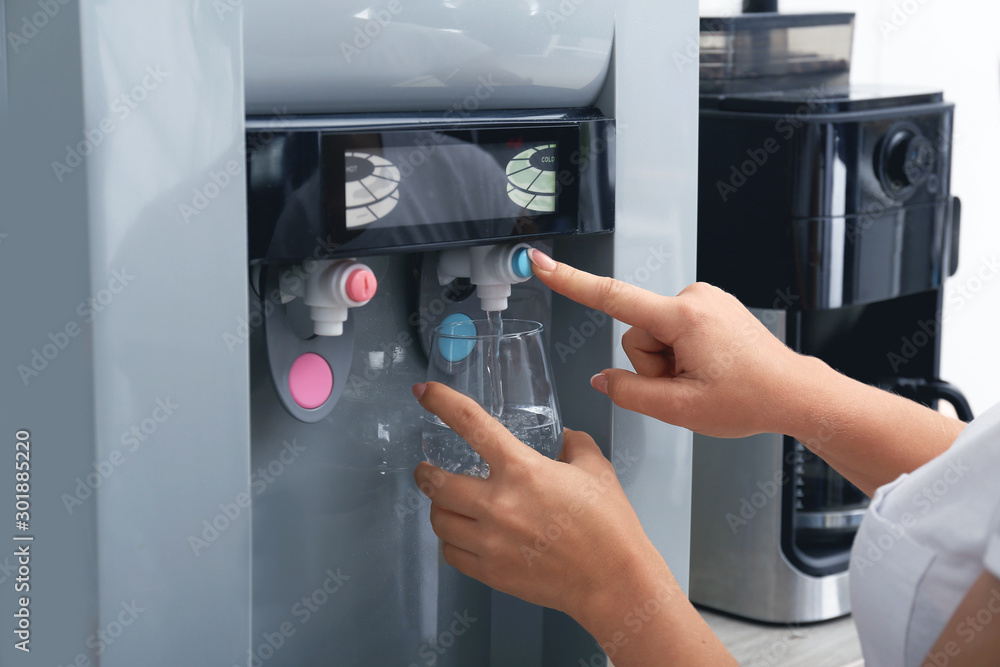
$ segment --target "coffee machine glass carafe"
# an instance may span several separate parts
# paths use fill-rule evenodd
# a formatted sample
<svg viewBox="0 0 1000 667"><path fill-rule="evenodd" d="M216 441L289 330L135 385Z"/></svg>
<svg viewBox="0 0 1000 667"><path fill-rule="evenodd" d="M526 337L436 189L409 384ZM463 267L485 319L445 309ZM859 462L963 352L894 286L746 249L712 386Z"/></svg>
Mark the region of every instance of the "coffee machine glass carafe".
<svg viewBox="0 0 1000 667"><path fill-rule="evenodd" d="M793 488L794 492L793 521L796 546L798 550L817 559L823 559L832 554L839 554L843 557L845 548L849 549L868 504L868 497L859 489L822 460L819 456L795 440L793 445L794 461Z"/></svg>

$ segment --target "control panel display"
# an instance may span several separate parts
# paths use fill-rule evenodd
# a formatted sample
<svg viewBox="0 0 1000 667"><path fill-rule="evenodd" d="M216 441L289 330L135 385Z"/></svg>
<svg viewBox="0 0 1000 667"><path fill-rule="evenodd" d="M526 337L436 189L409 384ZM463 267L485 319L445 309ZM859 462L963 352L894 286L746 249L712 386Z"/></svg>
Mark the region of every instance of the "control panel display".
<svg viewBox="0 0 1000 667"><path fill-rule="evenodd" d="M558 142L526 142L523 137L513 137L506 143L476 143L441 134L423 133L427 136L410 136L405 143L387 142L382 135L371 145L343 151L344 187L343 223L346 231L366 227L408 227L501 219L530 218L558 212L557 201L561 185L558 181ZM337 219L339 212L331 200L328 214ZM331 218L330 223L337 225L341 220Z"/></svg>
<svg viewBox="0 0 1000 667"><path fill-rule="evenodd" d="M276 135L249 157L251 259L282 261L305 254L323 257L439 247L450 245L612 230L613 196L611 173L614 121L597 119L556 125L466 127L453 123L449 127L426 129L419 127L355 131L303 129Z"/></svg>
<svg viewBox="0 0 1000 667"><path fill-rule="evenodd" d="M553 143L533 147L519 153L507 163L506 173L508 178L507 192L512 201L528 210L542 212L555 212L556 205L557 144Z"/></svg>
<svg viewBox="0 0 1000 667"><path fill-rule="evenodd" d="M362 152L353 151L345 153L345 207L347 228L355 228L369 224L386 216L394 210L399 201L400 170L389 161L378 155Z"/></svg>

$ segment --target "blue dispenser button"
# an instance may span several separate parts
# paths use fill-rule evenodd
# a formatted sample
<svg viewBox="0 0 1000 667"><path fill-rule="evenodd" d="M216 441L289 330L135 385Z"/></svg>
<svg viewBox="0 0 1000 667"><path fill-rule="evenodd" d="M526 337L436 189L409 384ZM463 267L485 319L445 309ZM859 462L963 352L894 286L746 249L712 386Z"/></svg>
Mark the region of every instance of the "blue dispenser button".
<svg viewBox="0 0 1000 667"><path fill-rule="evenodd" d="M461 313L455 313L445 318L439 328L438 347L443 358L450 363L457 363L468 357L475 348L477 331L475 325L470 317Z"/></svg>
<svg viewBox="0 0 1000 667"><path fill-rule="evenodd" d="M528 253L528 249L524 248L515 253L512 262L512 267L514 274L521 278L529 278L533 276L532 264Z"/></svg>

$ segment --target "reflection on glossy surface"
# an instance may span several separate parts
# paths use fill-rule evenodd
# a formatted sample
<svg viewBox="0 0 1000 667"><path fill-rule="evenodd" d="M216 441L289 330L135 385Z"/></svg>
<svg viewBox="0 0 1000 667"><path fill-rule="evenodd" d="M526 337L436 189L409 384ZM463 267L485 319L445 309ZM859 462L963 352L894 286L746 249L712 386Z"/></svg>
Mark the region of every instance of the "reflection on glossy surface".
<svg viewBox="0 0 1000 667"><path fill-rule="evenodd" d="M436 110L462 115L480 109L545 108L591 105L604 81L610 57L614 25L614 3L549 0L508 0L501 2L438 0L417 3L400 0L342 0L334 3L312 0L245 0L245 34L247 107L249 113L310 113Z"/></svg>

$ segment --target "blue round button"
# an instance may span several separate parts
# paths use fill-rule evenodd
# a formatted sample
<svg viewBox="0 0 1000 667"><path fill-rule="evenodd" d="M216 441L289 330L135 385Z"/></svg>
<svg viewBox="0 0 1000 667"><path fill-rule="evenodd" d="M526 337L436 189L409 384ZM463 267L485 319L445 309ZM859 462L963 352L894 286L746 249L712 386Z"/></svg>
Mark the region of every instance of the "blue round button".
<svg viewBox="0 0 1000 667"><path fill-rule="evenodd" d="M439 352L445 360L451 363L459 362L468 357L475 348L477 331L475 325L470 317L462 313L455 313L445 318L439 328L438 344Z"/></svg>
<svg viewBox="0 0 1000 667"><path fill-rule="evenodd" d="M529 249L523 248L516 252L512 260L512 269L515 275L521 278L529 278L533 276L532 264L529 255Z"/></svg>

